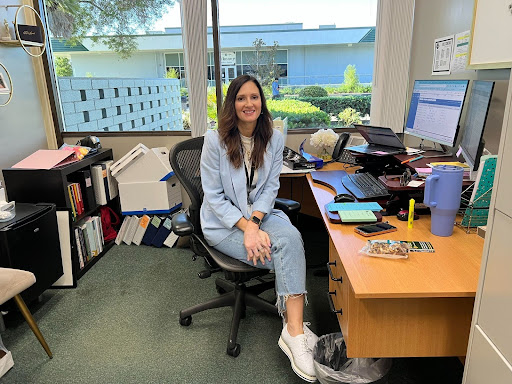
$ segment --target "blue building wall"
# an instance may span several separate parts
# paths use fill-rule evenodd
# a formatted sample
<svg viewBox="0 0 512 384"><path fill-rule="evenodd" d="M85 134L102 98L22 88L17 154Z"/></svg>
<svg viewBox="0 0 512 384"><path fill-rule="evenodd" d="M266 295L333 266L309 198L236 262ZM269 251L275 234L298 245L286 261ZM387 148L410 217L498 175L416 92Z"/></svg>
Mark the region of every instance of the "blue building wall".
<svg viewBox="0 0 512 384"><path fill-rule="evenodd" d="M291 48L288 51L288 85L339 84L343 83L343 73L348 65L355 65L357 74L361 83L371 83L373 71L374 53L373 45L360 45L350 47L344 46L310 46Z"/></svg>

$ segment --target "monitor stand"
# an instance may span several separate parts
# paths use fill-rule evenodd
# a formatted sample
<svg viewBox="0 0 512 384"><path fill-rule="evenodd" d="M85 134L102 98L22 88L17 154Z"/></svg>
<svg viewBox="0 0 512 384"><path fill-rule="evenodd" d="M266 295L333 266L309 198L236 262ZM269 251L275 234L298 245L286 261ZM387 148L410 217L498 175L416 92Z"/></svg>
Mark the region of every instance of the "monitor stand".
<svg viewBox="0 0 512 384"><path fill-rule="evenodd" d="M448 147L442 144L438 144L441 146L441 150L437 149L434 145L433 149L432 147L427 147L423 145L423 138L419 146L420 151L421 150L426 151L438 152L439 154L438 156L436 153L436 157L449 157L453 156L452 152L450 151Z"/></svg>

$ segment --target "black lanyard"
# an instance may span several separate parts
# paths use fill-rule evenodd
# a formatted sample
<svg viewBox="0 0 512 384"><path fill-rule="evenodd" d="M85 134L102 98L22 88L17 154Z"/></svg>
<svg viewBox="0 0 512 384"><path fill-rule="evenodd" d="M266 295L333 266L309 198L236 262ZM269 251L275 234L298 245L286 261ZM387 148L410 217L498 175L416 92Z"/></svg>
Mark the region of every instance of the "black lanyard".
<svg viewBox="0 0 512 384"><path fill-rule="evenodd" d="M248 195L254 178L255 168L254 164L251 163L251 171L250 176L249 176L247 168L245 161L243 161L244 163L244 168L246 177L247 189L247 191Z"/></svg>

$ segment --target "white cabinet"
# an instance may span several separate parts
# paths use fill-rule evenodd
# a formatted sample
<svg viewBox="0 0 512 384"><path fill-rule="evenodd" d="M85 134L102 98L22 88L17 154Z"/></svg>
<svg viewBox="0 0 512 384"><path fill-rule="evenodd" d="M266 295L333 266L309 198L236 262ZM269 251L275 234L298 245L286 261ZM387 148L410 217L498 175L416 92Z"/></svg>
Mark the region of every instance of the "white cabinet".
<svg viewBox="0 0 512 384"><path fill-rule="evenodd" d="M481 301L477 323L482 330L492 341L505 357L508 361L512 361L512 280L510 275L512 271L512 251L510 241L510 230L512 227L512 219L496 209L493 222L484 282L481 297Z"/></svg>
<svg viewBox="0 0 512 384"><path fill-rule="evenodd" d="M509 368L506 361L501 357L499 353L477 327L475 328L474 337L472 344L472 349L471 363L466 366L465 384L508 384L512 383L512 372Z"/></svg>

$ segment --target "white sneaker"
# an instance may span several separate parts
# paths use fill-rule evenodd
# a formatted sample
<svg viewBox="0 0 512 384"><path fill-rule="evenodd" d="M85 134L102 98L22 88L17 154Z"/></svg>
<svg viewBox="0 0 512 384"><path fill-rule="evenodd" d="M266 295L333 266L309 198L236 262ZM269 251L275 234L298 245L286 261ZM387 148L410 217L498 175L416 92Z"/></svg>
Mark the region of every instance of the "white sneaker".
<svg viewBox="0 0 512 384"><path fill-rule="evenodd" d="M308 326L312 323L308 322L304 322L303 325L303 330L306 337L309 348L313 351L315 346L316 345L319 338L318 337L315 333L308 328Z"/></svg>
<svg viewBox="0 0 512 384"><path fill-rule="evenodd" d="M300 334L294 337L291 336L287 330L286 324L283 328L281 335L278 342L279 347L280 347L290 360L293 371L304 380L310 382L315 382L316 379L314 367L312 350L308 344L308 337L304 334Z"/></svg>
<svg viewBox="0 0 512 384"><path fill-rule="evenodd" d="M311 331L308 326L312 323L308 322L303 322L303 330L306 337L309 348L313 351L316 344L318 340L318 336L312 331ZM283 328L287 324L283 318Z"/></svg>

